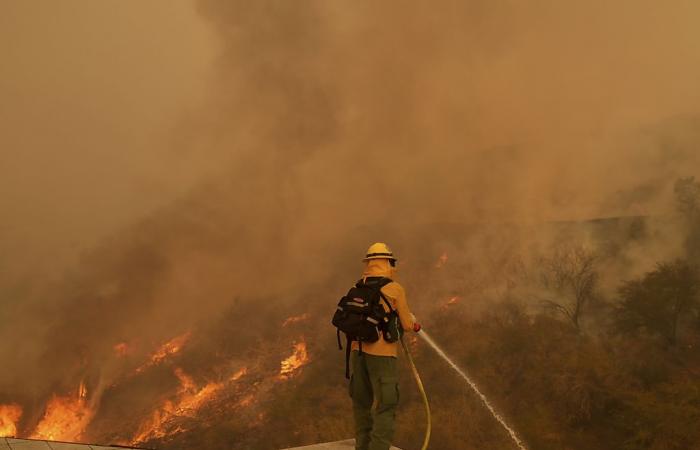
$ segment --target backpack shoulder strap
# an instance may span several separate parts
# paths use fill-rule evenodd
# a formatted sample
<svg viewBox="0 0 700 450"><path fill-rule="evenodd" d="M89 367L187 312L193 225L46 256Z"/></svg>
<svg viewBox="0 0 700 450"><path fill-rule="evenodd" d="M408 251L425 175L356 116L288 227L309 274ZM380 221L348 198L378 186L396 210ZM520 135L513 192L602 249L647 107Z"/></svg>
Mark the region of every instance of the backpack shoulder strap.
<svg viewBox="0 0 700 450"><path fill-rule="evenodd" d="M388 307L390 311L390 313L394 313L395 311L391 304L388 300L384 293L383 293L380 288L379 292L381 297L384 301L385 303Z"/></svg>
<svg viewBox="0 0 700 450"><path fill-rule="evenodd" d="M380 277L376 283L379 293L381 297L384 301L388 307L391 314L396 310L392 306L388 299L382 291L381 289L385 286L393 282L392 278L384 277Z"/></svg>
<svg viewBox="0 0 700 450"><path fill-rule="evenodd" d="M381 286L379 287L384 287L384 286L393 282L394 281L390 278L386 277L381 277L378 283Z"/></svg>
<svg viewBox="0 0 700 450"><path fill-rule="evenodd" d="M394 281L391 278L379 276L369 276L371 277L366 277L359 280L357 282L355 285L357 287L369 287L380 288Z"/></svg>

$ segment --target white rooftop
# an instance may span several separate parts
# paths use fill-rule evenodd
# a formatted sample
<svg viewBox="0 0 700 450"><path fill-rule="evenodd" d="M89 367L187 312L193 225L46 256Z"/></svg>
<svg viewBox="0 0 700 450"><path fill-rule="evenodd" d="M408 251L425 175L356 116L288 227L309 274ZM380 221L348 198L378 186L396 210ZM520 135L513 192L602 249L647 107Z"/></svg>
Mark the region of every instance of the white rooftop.
<svg viewBox="0 0 700 450"><path fill-rule="evenodd" d="M115 446L73 443L50 441L7 438L0 437L0 450L122 450L126 449L139 450L134 447ZM355 439L317 444L291 448L283 450L353 450L355 446ZM402 450L392 446L390 450Z"/></svg>
<svg viewBox="0 0 700 450"><path fill-rule="evenodd" d="M0 437L0 450L114 450L135 449L132 447L95 445L71 443L37 440L33 440L9 438L4 438Z"/></svg>
<svg viewBox="0 0 700 450"><path fill-rule="evenodd" d="M354 438L349 440L339 441L312 445L306 446L283 449L284 450L353 450L355 447L355 442ZM402 450L392 446L390 450Z"/></svg>

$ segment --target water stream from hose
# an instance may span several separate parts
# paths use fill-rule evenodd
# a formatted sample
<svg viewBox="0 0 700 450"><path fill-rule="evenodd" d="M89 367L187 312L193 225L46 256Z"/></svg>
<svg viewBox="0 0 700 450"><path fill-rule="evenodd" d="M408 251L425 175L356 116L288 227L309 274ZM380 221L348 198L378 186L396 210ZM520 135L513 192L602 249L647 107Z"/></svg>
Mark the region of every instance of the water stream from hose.
<svg viewBox="0 0 700 450"><path fill-rule="evenodd" d="M436 352L440 356L466 381L492 415L503 427L520 450L527 450L526 446L517 435L515 431L507 424L501 415L497 413L489 401L467 374L455 364L424 330L422 330L417 334L422 337Z"/></svg>

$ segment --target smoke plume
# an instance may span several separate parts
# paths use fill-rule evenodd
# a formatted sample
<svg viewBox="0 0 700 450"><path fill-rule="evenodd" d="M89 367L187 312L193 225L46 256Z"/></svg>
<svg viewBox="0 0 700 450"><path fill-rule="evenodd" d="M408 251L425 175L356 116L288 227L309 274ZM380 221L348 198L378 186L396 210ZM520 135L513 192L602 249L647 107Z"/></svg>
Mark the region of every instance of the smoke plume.
<svg viewBox="0 0 700 450"><path fill-rule="evenodd" d="M405 262L403 272L417 274L420 263L438 256L437 249L449 245L495 267L512 245L525 252L536 238L517 227L613 216L665 216L673 211L672 191L675 180L700 170L700 58L697 2L603 1L580 2L446 1L436 3L201 0L172 19L170 2L128 5L123 13L139 19L131 28L113 27L114 36L102 33L123 2L66 2L55 24L44 11L12 6L0 29L8 22L12 65L0 80L14 110L1 106L3 191L16 192L3 202L12 230L3 241L3 293L8 299L0 317L14 319L0 331L0 360L13 370L0 372L0 401L36 401L88 372L100 386L117 370L107 362L116 342L139 341L145 354L149 345L182 332L238 301L250 310L263 300L286 306L319 285L341 290L359 271L358 260L371 241L388 241ZM43 273L17 276L13 262L27 255L47 255L35 248L66 232L81 250L80 261L71 260L68 273L35 285ZM639 247L627 251L639 270L681 248L680 236L647 256ZM52 59L51 34L34 30L49 26L58 36L65 28L70 25L70 64ZM488 239L469 241L470 227L493 227ZM14 152L38 149L51 159L39 161ZM36 223L34 207L53 219ZM115 46L128 61L104 54ZM128 194L113 192L121 182L129 185ZM664 222L665 237L675 225ZM308 301L320 303L325 291ZM99 199L111 192L106 207Z"/></svg>

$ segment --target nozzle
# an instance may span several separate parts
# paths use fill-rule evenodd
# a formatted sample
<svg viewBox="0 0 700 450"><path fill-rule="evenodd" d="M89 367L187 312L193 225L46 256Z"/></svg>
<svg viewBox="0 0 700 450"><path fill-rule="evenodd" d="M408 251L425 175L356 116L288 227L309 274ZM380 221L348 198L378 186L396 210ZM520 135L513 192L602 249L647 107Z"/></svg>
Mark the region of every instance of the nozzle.
<svg viewBox="0 0 700 450"><path fill-rule="evenodd" d="M413 326L413 331L417 333L418 332L421 330L421 326L420 324L416 322Z"/></svg>

